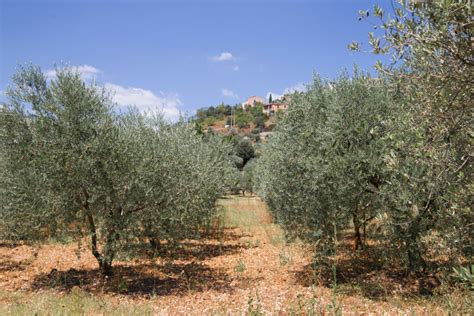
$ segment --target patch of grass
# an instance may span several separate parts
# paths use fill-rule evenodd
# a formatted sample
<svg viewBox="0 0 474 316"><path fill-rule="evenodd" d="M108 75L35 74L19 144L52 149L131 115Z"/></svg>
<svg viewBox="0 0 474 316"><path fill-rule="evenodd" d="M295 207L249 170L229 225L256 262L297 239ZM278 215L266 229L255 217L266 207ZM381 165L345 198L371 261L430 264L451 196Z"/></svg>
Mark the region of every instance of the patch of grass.
<svg viewBox="0 0 474 316"><path fill-rule="evenodd" d="M252 316L257 316L264 315L263 309L260 300L260 298L257 291L256 296L254 299L251 295L248 300L247 315Z"/></svg>
<svg viewBox="0 0 474 316"><path fill-rule="evenodd" d="M472 315L474 310L474 297L470 291L453 290L450 294L440 295L435 295L428 297L419 296L405 297L388 297L387 302L393 306L397 306L402 310L406 311L411 310L415 314L421 314L422 310L424 315L439 315L443 314L452 315Z"/></svg>
<svg viewBox="0 0 474 316"><path fill-rule="evenodd" d="M257 237L258 242L257 248L261 241L268 242L275 246L282 246L286 244L284 234L281 228L277 225L273 223L266 206L258 197L229 197L220 201L220 205L226 208L225 219L225 226L229 228L240 228L243 232L251 234Z"/></svg>
<svg viewBox="0 0 474 316"><path fill-rule="evenodd" d="M0 299L2 303L0 306L0 314L5 315L95 315L99 314L114 315L151 315L156 313L150 304L133 304L126 302L121 302L108 298L98 298L82 291L78 288L74 288L70 294L62 295L47 293L36 294L31 297L21 293L0 292Z"/></svg>
<svg viewBox="0 0 474 316"><path fill-rule="evenodd" d="M284 266L292 263L293 262L293 258L291 253L286 250L281 250L279 254L279 262L281 266Z"/></svg>
<svg viewBox="0 0 474 316"><path fill-rule="evenodd" d="M313 294L311 297L307 298L301 295L298 296L295 301L289 304L290 305L288 309L289 310L288 315L321 315L330 314L328 310L323 306L320 298Z"/></svg>
<svg viewBox="0 0 474 316"><path fill-rule="evenodd" d="M231 228L238 227L248 232L252 232L258 222L257 221L255 212L252 210L239 210L238 207L228 207L225 220L226 226Z"/></svg>
<svg viewBox="0 0 474 316"><path fill-rule="evenodd" d="M225 208L221 205L216 208L218 209L217 210L215 216L209 221L205 224L204 230L205 236L210 237L216 239L222 239L224 234L225 226L225 216L226 212Z"/></svg>
<svg viewBox="0 0 474 316"><path fill-rule="evenodd" d="M264 226L265 232L269 241L270 241L273 246L282 246L286 245L286 242L284 234L282 230L278 225L274 224L269 224Z"/></svg>
<svg viewBox="0 0 474 316"><path fill-rule="evenodd" d="M247 240L244 242L245 246L245 247L250 248L258 248L261 244L261 243L260 239L249 239L251 240Z"/></svg>
<svg viewBox="0 0 474 316"><path fill-rule="evenodd" d="M239 273L242 273L246 271L247 269L247 268L244 261L241 259L239 259L236 264L234 268L234 272L235 271Z"/></svg>

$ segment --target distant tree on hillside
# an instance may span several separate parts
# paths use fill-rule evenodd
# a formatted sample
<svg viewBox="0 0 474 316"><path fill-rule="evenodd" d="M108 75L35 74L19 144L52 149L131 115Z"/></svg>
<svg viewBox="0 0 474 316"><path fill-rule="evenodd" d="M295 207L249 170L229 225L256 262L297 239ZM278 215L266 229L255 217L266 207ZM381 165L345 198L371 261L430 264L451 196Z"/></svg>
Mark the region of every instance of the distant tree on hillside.
<svg viewBox="0 0 474 316"><path fill-rule="evenodd" d="M235 151L237 156L241 158L242 158L242 165L239 166L239 169L241 169L246 165L248 161L256 156L255 154L255 150L250 140L246 138L243 138L238 141L235 146Z"/></svg>
<svg viewBox="0 0 474 316"><path fill-rule="evenodd" d="M216 112L216 111L215 107L211 106L207 109L207 115L208 117L215 116Z"/></svg>
<svg viewBox="0 0 474 316"><path fill-rule="evenodd" d="M197 120L199 121L203 121L208 116L207 112L207 108L201 108L196 111L196 115L195 115Z"/></svg>
<svg viewBox="0 0 474 316"><path fill-rule="evenodd" d="M253 120L253 116L252 116L251 112L245 111L241 108L238 108L235 112L235 123L239 128L243 128L248 127Z"/></svg>
<svg viewBox="0 0 474 316"><path fill-rule="evenodd" d="M256 117L254 122L255 124L255 128L260 129L258 130L263 130L265 126L263 115L262 116L258 116Z"/></svg>

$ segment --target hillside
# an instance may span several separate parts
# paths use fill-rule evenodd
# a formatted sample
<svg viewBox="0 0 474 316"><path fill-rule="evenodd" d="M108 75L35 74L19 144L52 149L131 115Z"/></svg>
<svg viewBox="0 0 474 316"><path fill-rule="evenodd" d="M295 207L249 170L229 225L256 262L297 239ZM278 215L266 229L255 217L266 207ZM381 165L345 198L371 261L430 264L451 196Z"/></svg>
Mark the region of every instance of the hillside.
<svg viewBox="0 0 474 316"><path fill-rule="evenodd" d="M270 104L257 103L250 105L243 103L232 106L222 104L216 107L199 108L192 120L203 133L207 133L211 130L222 135L227 136L231 135L246 136L254 138L261 133L263 137L274 129L278 118L283 112L278 107L282 103L268 103Z"/></svg>

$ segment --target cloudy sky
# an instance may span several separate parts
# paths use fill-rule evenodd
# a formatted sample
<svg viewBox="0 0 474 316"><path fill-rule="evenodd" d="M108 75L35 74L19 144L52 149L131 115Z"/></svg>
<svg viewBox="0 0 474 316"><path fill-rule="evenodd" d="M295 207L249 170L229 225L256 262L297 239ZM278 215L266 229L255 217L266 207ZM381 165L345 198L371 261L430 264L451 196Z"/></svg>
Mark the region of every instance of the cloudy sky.
<svg viewBox="0 0 474 316"><path fill-rule="evenodd" d="M170 118L176 118L180 112L192 114L197 108L221 103L234 104L241 102L251 95L266 97L271 93L275 96L290 91L304 89L304 84L310 82L314 72L326 77L334 77L344 68L352 68L354 64L371 70L376 58L368 53L351 53L346 46L353 40L365 41L372 26L357 19L358 10L371 8L376 2L387 8L389 0L324 0L300 1L230 0L210 1L80 0L61 1L57 0L0 0L0 92L6 89L17 64L30 62L40 65L49 78L55 78L54 65L68 64L80 72L85 80L94 80L113 92L115 102L121 106L135 105L144 111L153 111L159 108Z"/></svg>

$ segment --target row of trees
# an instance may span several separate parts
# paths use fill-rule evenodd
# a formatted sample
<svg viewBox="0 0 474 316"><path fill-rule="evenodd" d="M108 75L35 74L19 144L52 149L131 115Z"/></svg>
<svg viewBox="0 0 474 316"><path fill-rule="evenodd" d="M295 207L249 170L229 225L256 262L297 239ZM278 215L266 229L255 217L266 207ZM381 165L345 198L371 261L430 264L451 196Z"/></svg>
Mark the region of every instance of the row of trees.
<svg viewBox="0 0 474 316"><path fill-rule="evenodd" d="M290 236L316 241L325 241L324 245L332 245L336 232L352 221L355 235L355 248L361 247L360 228L376 217L382 235L397 249L404 249L408 268L413 272L425 268L427 255L441 245L455 263L462 263L461 258L472 258L474 239L472 226L474 215L472 210L474 186L472 182L473 98L473 65L472 26L470 1L436 1L400 3L389 17L377 5L371 13L378 21L381 37L369 33L369 41L375 54L391 53L394 59L387 67L377 62L379 77L375 78L356 70L352 77L344 74L334 82L328 82L316 77L308 92L294 97L286 115L281 121L258 163L256 172L259 178L258 190L267 202L277 221L283 225ZM362 11L362 18L369 18L369 12ZM351 47L359 49L355 42Z"/></svg>
<svg viewBox="0 0 474 316"><path fill-rule="evenodd" d="M60 235L81 238L85 235L89 237L91 249L104 275L112 273L112 260L131 243L150 243L156 247L165 240L173 245L183 238L198 237L202 227L212 220L216 212L215 201L230 188L235 171L233 147L215 135L199 135L192 125L182 122L171 124L158 117L140 114L132 109L121 115L114 108L107 93L97 86L84 83L78 74L68 69L58 69L56 78L48 82L38 66L21 67L13 79L14 85L7 93L9 100L0 111L0 199L2 203L0 211L0 231L3 239L16 240L36 240Z"/></svg>
<svg viewBox="0 0 474 316"><path fill-rule="evenodd" d="M204 226L215 217L215 200L235 186L239 168L242 187L250 191L254 186L267 202L275 218L285 229L289 237L298 237L321 245L322 250L332 249L338 232L352 222L355 249L362 247L361 228L376 218L380 233L395 248L404 250L409 270L416 271L425 267L425 259L436 242L449 252L449 258L472 257L474 240L472 207L474 187L472 182L473 96L472 68L473 58L471 9L469 0L434 0L396 6L391 18L386 18L382 9L376 6L371 14L361 11L362 18L373 16L380 21L381 39L371 33L369 39L375 53L392 53L394 60L389 66L378 64L379 78L373 78L357 69L351 77L346 72L332 83L316 77L306 92L293 95L288 111L279 118L276 131L259 156L249 140L236 140L234 144L213 133L204 134L186 122L168 123L160 118L141 114L132 109L121 115L115 110L109 96L100 87L84 83L78 74L68 69L58 69L56 78L49 82L38 67L21 67L13 79L14 86L7 92L9 100L0 110L0 238L14 240L34 240L63 235L81 238L86 234L103 275L111 274L113 259L133 243L159 245L163 240L173 245L185 238L198 236ZM264 119L260 106L247 110L235 108L235 114L245 125L248 118ZM224 105L203 115L198 111L198 119L229 115L229 107Z"/></svg>

